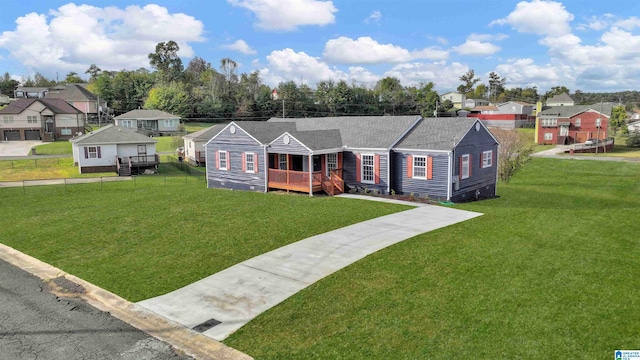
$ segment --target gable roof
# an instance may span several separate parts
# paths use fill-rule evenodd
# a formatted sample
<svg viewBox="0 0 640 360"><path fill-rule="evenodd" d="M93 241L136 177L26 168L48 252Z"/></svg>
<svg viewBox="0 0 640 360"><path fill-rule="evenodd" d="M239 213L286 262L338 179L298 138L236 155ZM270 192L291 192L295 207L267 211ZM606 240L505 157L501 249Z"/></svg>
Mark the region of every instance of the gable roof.
<svg viewBox="0 0 640 360"><path fill-rule="evenodd" d="M160 110L150 109L136 109L128 112L115 117L118 120L127 119L138 120L136 119L149 120L174 119L179 119L181 116L171 114Z"/></svg>
<svg viewBox="0 0 640 360"><path fill-rule="evenodd" d="M216 124L207 128L185 135L181 138L186 139L192 139L195 141L207 141L209 140L218 133L225 127L229 124L227 123L223 123L219 124Z"/></svg>
<svg viewBox="0 0 640 360"><path fill-rule="evenodd" d="M71 142L79 145L86 144L118 144L137 143L135 144L144 143L157 143L157 140L138 133L133 129L111 124L91 132L69 140Z"/></svg>
<svg viewBox="0 0 640 360"><path fill-rule="evenodd" d="M498 104L497 106L500 107L505 106L509 104L514 103L523 106L533 106L535 105L522 101L506 101L506 102Z"/></svg>
<svg viewBox="0 0 640 360"><path fill-rule="evenodd" d="M486 131L486 127L476 118L463 117L453 118L425 118L396 145L396 148L402 149L431 150L440 150L449 151L455 148L457 144L475 124L477 121Z"/></svg>
<svg viewBox="0 0 640 360"><path fill-rule="evenodd" d="M263 145L267 145L285 132L293 131L297 130L295 124L291 122L271 123L263 121L234 121L233 124L235 124L250 135L260 143Z"/></svg>
<svg viewBox="0 0 640 360"><path fill-rule="evenodd" d="M289 134L312 151L321 150L342 148L343 145L340 131L337 129L333 129L329 130L294 131L288 132L286 133Z"/></svg>
<svg viewBox="0 0 640 360"><path fill-rule="evenodd" d="M566 92L565 93L559 94L552 97L546 100L546 103L565 103L569 102L573 103L574 101Z"/></svg>
<svg viewBox="0 0 640 360"><path fill-rule="evenodd" d="M484 111L495 111L499 110L498 106L487 105L485 106L477 106L472 109L472 110L479 111L477 110Z"/></svg>
<svg viewBox="0 0 640 360"><path fill-rule="evenodd" d="M543 115L548 115L552 116L555 115L560 118L568 118L589 110L592 110L600 113L608 117L610 117L613 107L611 103L601 103L603 104L585 105L561 106L557 106L549 107L545 109L538 114ZM599 110L602 106L602 111Z"/></svg>
<svg viewBox="0 0 640 360"><path fill-rule="evenodd" d="M62 99L66 101L97 101L97 96L82 86L77 84L70 84L63 88L52 88L47 94L45 98L57 98Z"/></svg>
<svg viewBox="0 0 640 360"><path fill-rule="evenodd" d="M77 114L82 112L61 99L32 98L21 98L11 103L4 108L0 110L0 114L20 114L34 103L39 102L55 114Z"/></svg>
<svg viewBox="0 0 640 360"><path fill-rule="evenodd" d="M421 118L416 115L414 116L372 116L350 117L303 118L290 118L286 119L278 118L272 118L268 120L269 123L286 122L294 122L298 131L329 130L336 129L340 131L343 146L351 148L370 149L386 149L391 147L410 128Z"/></svg>

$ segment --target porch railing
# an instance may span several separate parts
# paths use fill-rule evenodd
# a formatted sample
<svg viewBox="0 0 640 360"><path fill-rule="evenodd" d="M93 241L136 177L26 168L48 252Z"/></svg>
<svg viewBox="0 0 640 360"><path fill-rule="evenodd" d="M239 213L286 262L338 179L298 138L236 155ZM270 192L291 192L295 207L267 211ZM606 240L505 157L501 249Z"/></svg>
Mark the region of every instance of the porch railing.
<svg viewBox="0 0 640 360"><path fill-rule="evenodd" d="M312 176L311 191L320 191L322 184L322 172L314 172L310 174L309 172L287 170L269 169L268 174L268 187L273 188L288 190L308 192L310 191L310 175Z"/></svg>

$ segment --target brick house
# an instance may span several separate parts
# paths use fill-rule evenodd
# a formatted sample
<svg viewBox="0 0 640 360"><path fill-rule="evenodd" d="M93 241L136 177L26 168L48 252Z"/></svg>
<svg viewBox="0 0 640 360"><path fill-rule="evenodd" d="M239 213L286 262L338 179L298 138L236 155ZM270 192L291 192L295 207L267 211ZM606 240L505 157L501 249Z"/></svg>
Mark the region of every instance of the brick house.
<svg viewBox="0 0 640 360"><path fill-rule="evenodd" d="M538 144L567 144L582 143L591 138L605 139L607 135L608 123L612 108L612 104L598 104L594 105L556 106L542 110L539 114L536 127Z"/></svg>

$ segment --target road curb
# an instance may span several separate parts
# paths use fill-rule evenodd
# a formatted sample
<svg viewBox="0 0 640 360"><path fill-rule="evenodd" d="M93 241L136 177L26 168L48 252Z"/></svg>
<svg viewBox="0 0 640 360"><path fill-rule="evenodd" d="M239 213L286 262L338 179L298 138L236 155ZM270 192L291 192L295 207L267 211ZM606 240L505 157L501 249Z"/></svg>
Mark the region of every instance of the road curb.
<svg viewBox="0 0 640 360"><path fill-rule="evenodd" d="M61 277L85 288L85 293L77 296L98 309L109 313L113 316L144 332L157 339L168 343L178 350L197 359L245 360L254 359L248 355L192 330L158 315L97 286L10 247L0 243L0 259L20 268L46 281Z"/></svg>

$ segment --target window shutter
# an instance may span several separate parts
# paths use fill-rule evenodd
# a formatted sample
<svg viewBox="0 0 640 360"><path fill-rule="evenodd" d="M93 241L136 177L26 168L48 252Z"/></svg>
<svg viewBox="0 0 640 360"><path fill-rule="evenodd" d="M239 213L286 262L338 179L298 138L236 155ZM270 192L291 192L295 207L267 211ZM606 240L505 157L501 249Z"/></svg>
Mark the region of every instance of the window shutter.
<svg viewBox="0 0 640 360"><path fill-rule="evenodd" d="M375 184L379 184L380 182L380 155L376 154L375 156L374 154L374 182Z"/></svg>
<svg viewBox="0 0 640 360"><path fill-rule="evenodd" d="M492 165L493 167L495 163L495 152L493 149L491 153L492 163L491 161Z"/></svg>
<svg viewBox="0 0 640 360"><path fill-rule="evenodd" d="M427 156L426 160L427 164L427 173L426 175L428 180L431 180L433 177L433 157L431 156Z"/></svg>
<svg viewBox="0 0 640 360"><path fill-rule="evenodd" d="M337 156L337 167L338 169L342 169L343 165L342 166L343 160L343 153L338 153Z"/></svg>
<svg viewBox="0 0 640 360"><path fill-rule="evenodd" d="M479 168L481 169L483 168L484 158L482 151L479 155L480 160L479 163Z"/></svg>
<svg viewBox="0 0 640 360"><path fill-rule="evenodd" d="M259 169L258 171L258 163L259 165L258 158L258 153L254 153L254 173L258 173Z"/></svg>
<svg viewBox="0 0 640 360"><path fill-rule="evenodd" d="M97 158L101 158L101 148L99 145L97 148Z"/></svg>
<svg viewBox="0 0 640 360"><path fill-rule="evenodd" d="M356 154L356 182L361 182L361 156L360 154Z"/></svg>
<svg viewBox="0 0 640 360"><path fill-rule="evenodd" d="M413 156L409 155L407 157L407 178L412 178L413 172Z"/></svg>
<svg viewBox="0 0 640 360"><path fill-rule="evenodd" d="M242 172L245 172L246 170L246 155L243 151L241 155L242 159Z"/></svg>
<svg viewBox="0 0 640 360"><path fill-rule="evenodd" d="M227 170L231 170L230 155L229 151L227 151L226 154Z"/></svg>
<svg viewBox="0 0 640 360"><path fill-rule="evenodd" d="M220 167L220 164L219 151L217 150L213 153L215 153L215 167L217 171Z"/></svg>
<svg viewBox="0 0 640 360"><path fill-rule="evenodd" d="M84 158L87 159L88 157L88 147L84 147Z"/></svg>

